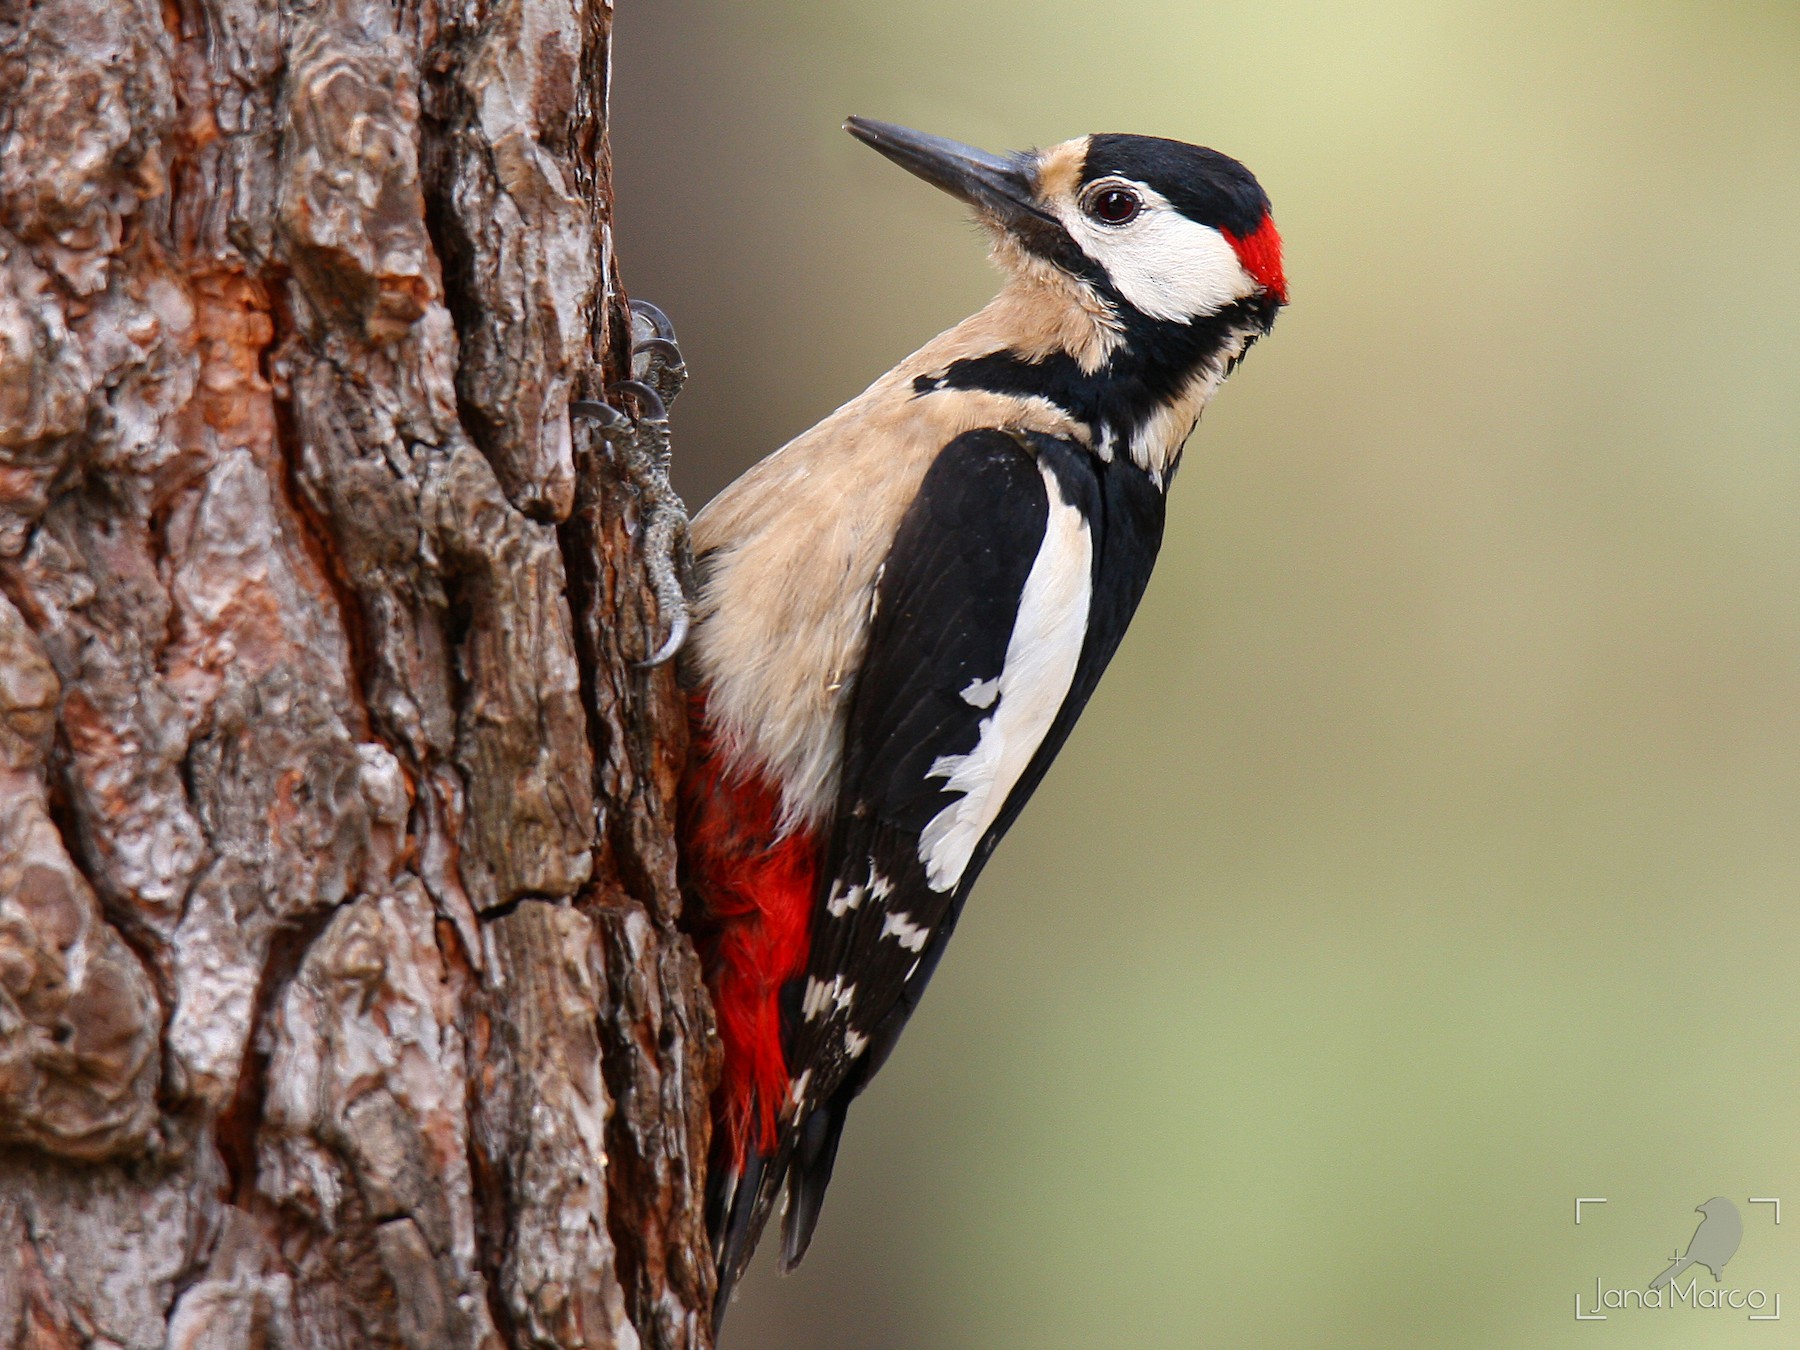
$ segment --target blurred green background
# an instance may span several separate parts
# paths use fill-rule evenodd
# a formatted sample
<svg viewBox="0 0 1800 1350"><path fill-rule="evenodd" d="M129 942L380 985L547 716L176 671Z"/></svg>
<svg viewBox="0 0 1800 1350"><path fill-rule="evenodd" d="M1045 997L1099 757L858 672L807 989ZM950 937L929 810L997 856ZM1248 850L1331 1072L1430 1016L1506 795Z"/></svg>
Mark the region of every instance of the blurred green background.
<svg viewBox="0 0 1800 1350"><path fill-rule="evenodd" d="M694 505L992 293L979 239L955 206L839 132L853 111L1004 149L1112 129L1180 136L1244 158L1267 186L1285 239L1294 303L1217 400L1186 456L1158 574L1126 644L1067 750L990 868L903 1047L854 1113L817 1245L799 1274L777 1281L766 1250L727 1327L726 1350L1056 1350L1099 1347L1781 1346L1800 1337L1800 168L1800 5L1783 3L1179 3L630 0L619 7L615 56L620 251L627 285L674 314L695 376L676 413L680 484ZM1683 1307L1575 1321L1576 1294L1645 1284L1694 1230L1692 1207L1716 1193L1736 1199L1747 1233L1726 1285L1785 1294L1782 1322ZM1787 1198L1781 1227L1749 1195ZM1573 1224L1574 1196L1609 1198Z"/></svg>

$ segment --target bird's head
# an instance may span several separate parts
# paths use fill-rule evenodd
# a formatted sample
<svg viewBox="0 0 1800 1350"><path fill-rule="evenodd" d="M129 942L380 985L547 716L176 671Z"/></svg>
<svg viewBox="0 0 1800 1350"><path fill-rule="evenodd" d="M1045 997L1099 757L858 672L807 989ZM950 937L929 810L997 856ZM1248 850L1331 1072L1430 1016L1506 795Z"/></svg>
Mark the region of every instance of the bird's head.
<svg viewBox="0 0 1800 1350"><path fill-rule="evenodd" d="M1235 305L1264 330L1287 299L1280 241L1266 195L1248 168L1217 151L1163 138L1099 133L1018 155L998 155L892 124L851 117L845 129L898 164L971 205L995 236L997 256L1016 275L1053 274L1074 284L1080 303L1094 302L1113 312L1124 326L1194 323Z"/></svg>

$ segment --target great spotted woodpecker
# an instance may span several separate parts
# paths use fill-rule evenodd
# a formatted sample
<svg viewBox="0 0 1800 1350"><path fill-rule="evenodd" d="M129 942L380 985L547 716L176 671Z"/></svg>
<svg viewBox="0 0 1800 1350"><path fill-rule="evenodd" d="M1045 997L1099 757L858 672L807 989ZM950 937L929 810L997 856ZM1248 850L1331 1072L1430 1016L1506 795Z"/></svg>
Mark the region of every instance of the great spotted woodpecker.
<svg viewBox="0 0 1800 1350"><path fill-rule="evenodd" d="M989 306L924 346L839 410L742 475L692 522L699 591L687 660L695 740L681 795L683 864L725 1053L707 1198L722 1312L784 1188L783 1271L800 1261L816 1226L849 1105L883 1064L931 977L978 873L1059 750L1121 639L1159 551L1168 485L1204 405L1287 300L1280 243L1263 189L1240 163L1212 150L1142 135L1094 135L1006 158L881 122L850 118L849 133L974 208L1007 281Z"/></svg>

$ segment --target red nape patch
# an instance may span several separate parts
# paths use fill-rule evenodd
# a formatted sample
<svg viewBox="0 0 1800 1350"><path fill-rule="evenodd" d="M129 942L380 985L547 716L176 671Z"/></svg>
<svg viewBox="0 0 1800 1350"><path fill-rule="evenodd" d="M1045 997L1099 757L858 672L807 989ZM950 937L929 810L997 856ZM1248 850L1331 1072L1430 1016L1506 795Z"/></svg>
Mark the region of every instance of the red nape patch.
<svg viewBox="0 0 1800 1350"><path fill-rule="evenodd" d="M777 1146L777 1113L788 1092L788 1073L782 1046L778 995L782 985L805 970L810 947L810 917L820 863L818 845L810 833L779 834L780 793L758 774L730 767L707 719L703 694L689 699L693 740L680 794L681 847L688 883L706 905L702 950L725 1053L723 1076L715 1100L715 1128L728 1140L732 1165L741 1166L749 1146L766 1155Z"/></svg>
<svg viewBox="0 0 1800 1350"><path fill-rule="evenodd" d="M1260 223L1249 235L1240 237L1227 230L1222 231L1244 267L1262 288L1282 304L1287 304L1287 285L1283 269L1281 239L1270 215L1265 213Z"/></svg>

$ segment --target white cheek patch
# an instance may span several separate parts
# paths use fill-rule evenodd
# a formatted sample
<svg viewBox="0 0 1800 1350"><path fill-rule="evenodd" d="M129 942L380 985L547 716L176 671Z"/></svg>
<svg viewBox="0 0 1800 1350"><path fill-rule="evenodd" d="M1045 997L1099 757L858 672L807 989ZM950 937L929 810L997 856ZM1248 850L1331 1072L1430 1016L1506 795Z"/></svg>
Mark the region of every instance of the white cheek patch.
<svg viewBox="0 0 1800 1350"><path fill-rule="evenodd" d="M1126 225L1111 227L1094 222L1071 203L1060 212L1063 225L1086 254L1105 269L1114 288L1125 301L1152 319L1180 322L1211 314L1256 292L1258 286L1220 230L1192 221L1152 188L1132 182L1144 205L1138 216Z"/></svg>
<svg viewBox="0 0 1800 1350"><path fill-rule="evenodd" d="M1092 587L1092 542L1089 527L1079 511L1065 499L1053 471L1040 464L1047 491L1046 531L1022 591L1019 611L1009 640L992 712L980 722L978 743L967 754L938 757L926 777L946 779L945 790L965 794L933 816L920 835L920 855L931 889L946 892L956 887L980 842L998 816L1067 698L1085 640Z"/></svg>

